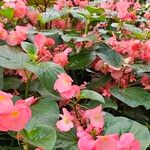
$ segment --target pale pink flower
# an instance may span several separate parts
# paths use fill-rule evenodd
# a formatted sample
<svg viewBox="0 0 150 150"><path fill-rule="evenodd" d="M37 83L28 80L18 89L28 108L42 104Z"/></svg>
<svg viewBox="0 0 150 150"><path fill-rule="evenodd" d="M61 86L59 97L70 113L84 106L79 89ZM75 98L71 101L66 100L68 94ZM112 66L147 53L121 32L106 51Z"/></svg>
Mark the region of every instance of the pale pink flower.
<svg viewBox="0 0 150 150"><path fill-rule="evenodd" d="M118 150L140 150L140 143L136 140L135 139L134 134L130 133L125 133L121 135L120 138L120 139L118 143Z"/></svg>
<svg viewBox="0 0 150 150"><path fill-rule="evenodd" d="M70 91L68 90L72 89L72 82L73 82L72 78L65 73L60 73L62 74L58 75L58 79L56 81L54 85L54 89L57 90L59 91L57 92L61 92L59 93Z"/></svg>
<svg viewBox="0 0 150 150"><path fill-rule="evenodd" d="M64 52L62 52L55 54L54 58L53 56L53 61L58 64L62 66L63 68L67 63L68 65L68 56L67 58L68 54L69 53L73 50L71 48L67 48Z"/></svg>
<svg viewBox="0 0 150 150"><path fill-rule="evenodd" d="M68 132L72 127L73 129L73 122L72 124L73 118L69 112L68 112L66 108L61 109L63 110L63 115L60 114L60 116L62 119L58 121L57 121L56 125L59 130L64 132Z"/></svg>
<svg viewBox="0 0 150 150"><path fill-rule="evenodd" d="M116 3L116 8L118 12L118 17L122 19L125 18L128 14L128 8L130 7L130 3L126 0L120 0L120 1Z"/></svg>
<svg viewBox="0 0 150 150"><path fill-rule="evenodd" d="M85 135L79 139L78 144L78 146L79 150L95 150L95 141L91 135L89 134L87 134Z"/></svg>
<svg viewBox="0 0 150 150"><path fill-rule="evenodd" d="M96 141L95 146L95 150L118 150L117 147L117 140L119 139L118 134L113 134L111 135L99 136L97 140Z"/></svg>
<svg viewBox="0 0 150 150"><path fill-rule="evenodd" d="M12 96L11 94L6 93L2 91L0 91L0 114L7 113L11 111L13 107Z"/></svg>
<svg viewBox="0 0 150 150"><path fill-rule="evenodd" d="M35 99L33 95L32 97L30 97L24 100L19 100L15 103L18 104L27 104L25 105L30 106L36 102L37 101L36 97Z"/></svg>
<svg viewBox="0 0 150 150"><path fill-rule="evenodd" d="M94 127L99 128L103 128L104 124L104 120L103 115L104 117L104 112L102 112L102 106L100 106L102 105L98 106L93 109L86 110L85 115L90 121L91 125Z"/></svg>

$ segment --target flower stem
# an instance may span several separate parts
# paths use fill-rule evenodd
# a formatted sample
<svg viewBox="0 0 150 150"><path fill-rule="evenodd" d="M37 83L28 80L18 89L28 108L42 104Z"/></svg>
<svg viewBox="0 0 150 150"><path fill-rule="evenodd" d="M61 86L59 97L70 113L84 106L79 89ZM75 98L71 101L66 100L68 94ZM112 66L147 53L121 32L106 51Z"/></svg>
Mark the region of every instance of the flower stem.
<svg viewBox="0 0 150 150"><path fill-rule="evenodd" d="M27 81L26 85L24 98L26 99L28 96L30 83L33 75L32 72L29 76L27 73Z"/></svg>

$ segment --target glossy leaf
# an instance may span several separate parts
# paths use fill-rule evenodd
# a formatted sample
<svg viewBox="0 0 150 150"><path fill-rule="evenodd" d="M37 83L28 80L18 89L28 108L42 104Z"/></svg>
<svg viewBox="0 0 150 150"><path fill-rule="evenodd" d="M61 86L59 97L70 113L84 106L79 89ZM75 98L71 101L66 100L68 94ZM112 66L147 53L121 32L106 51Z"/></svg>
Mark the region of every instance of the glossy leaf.
<svg viewBox="0 0 150 150"><path fill-rule="evenodd" d="M24 69L24 64L29 61L29 59L27 55L28 54L26 54L23 52L19 51L19 49L5 45L1 45L0 48L0 66L11 69Z"/></svg>
<svg viewBox="0 0 150 150"><path fill-rule="evenodd" d="M50 126L42 125L38 126L37 126L31 130L27 132L26 130L21 131L21 135L22 135L24 139L32 145L33 145L37 147L43 148L45 150L52 150L56 141L56 133L55 129Z"/></svg>
<svg viewBox="0 0 150 150"><path fill-rule="evenodd" d="M121 67L123 63L123 58L120 54L116 52L110 47L104 43L101 42L100 44L96 45L95 45L94 49L96 52L96 53L98 56L99 57L105 62L109 65L113 67L118 69L121 68Z"/></svg>
<svg viewBox="0 0 150 150"><path fill-rule="evenodd" d="M42 62L40 63L28 63L25 65L26 69L34 73L40 80L40 81L44 88L46 88L50 93L54 95L58 95L54 89L54 84L57 78L57 75L61 73L65 72L63 68L60 66L52 62Z"/></svg>
<svg viewBox="0 0 150 150"><path fill-rule="evenodd" d="M98 93L94 91L90 90L82 90L80 93L80 99L89 99L97 101L104 103L105 103L105 101L103 97Z"/></svg>
<svg viewBox="0 0 150 150"><path fill-rule="evenodd" d="M58 120L59 116L59 109L57 103L52 100L53 99L46 98L45 99L41 99L40 101L35 104L31 106L32 113L32 117L29 122L26 128L26 130L31 130L37 126L42 125L46 125L50 126L55 127L56 121Z"/></svg>
<svg viewBox="0 0 150 150"><path fill-rule="evenodd" d="M86 66L90 65L95 58L96 57L94 52L90 51L85 51L81 52L78 54L73 55L69 57L69 62L68 67L74 70L81 69L85 68Z"/></svg>
<svg viewBox="0 0 150 150"><path fill-rule="evenodd" d="M150 96L149 92L145 91L142 87L131 87L124 89L123 90L118 88L119 87L115 87L110 90L110 91L112 95L121 101L128 105L132 107L136 107L141 105L145 107L146 109L150 109Z"/></svg>

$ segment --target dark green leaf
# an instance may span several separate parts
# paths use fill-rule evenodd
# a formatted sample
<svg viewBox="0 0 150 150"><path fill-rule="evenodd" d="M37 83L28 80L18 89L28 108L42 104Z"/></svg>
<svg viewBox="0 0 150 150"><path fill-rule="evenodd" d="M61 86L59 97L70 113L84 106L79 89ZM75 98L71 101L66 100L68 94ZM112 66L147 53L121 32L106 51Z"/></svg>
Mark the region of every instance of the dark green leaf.
<svg viewBox="0 0 150 150"><path fill-rule="evenodd" d="M76 134L74 130L72 130L70 131L65 133L64 131L63 133L57 132L57 139L55 147L56 150L59 149L68 150L66 149L71 150L78 150L77 145L77 141Z"/></svg>
<svg viewBox="0 0 150 150"><path fill-rule="evenodd" d="M55 129L50 126L42 125L38 126L37 126L31 130L27 132L26 130L21 131L21 135L22 135L24 139L32 145L33 145L37 147L43 148L45 150L52 150L56 141L56 133Z"/></svg>
<svg viewBox="0 0 150 150"><path fill-rule="evenodd" d="M0 67L0 90L3 90L4 82L4 78L3 74L4 68L2 67Z"/></svg>
<svg viewBox="0 0 150 150"><path fill-rule="evenodd" d="M42 125L46 125L50 126L55 127L56 123L56 122L59 118L59 109L57 103L55 102L51 99L45 98L46 99L42 99L38 102L32 106L31 107L32 113L32 117L29 122L26 128L26 130L31 130L37 126Z"/></svg>
<svg viewBox="0 0 150 150"><path fill-rule="evenodd" d="M150 94L141 87L131 87L124 89L123 90L117 87L113 87L115 88L111 88L110 91L112 95L121 101L128 105L132 107L136 107L141 105L145 107L146 109L150 109Z"/></svg>
<svg viewBox="0 0 150 150"><path fill-rule="evenodd" d="M87 88L91 90L93 90L104 86L111 80L111 76L109 75L105 75L99 78L97 78L87 84Z"/></svg>
<svg viewBox="0 0 150 150"><path fill-rule="evenodd" d="M4 90L14 89L18 89L21 84L21 80L16 77L8 77L4 79Z"/></svg>
<svg viewBox="0 0 150 150"><path fill-rule="evenodd" d="M68 67L74 70L81 69L85 68L86 66L90 65L95 58L96 57L94 52L92 51L82 51L84 52L79 52L81 53L73 55L69 58L69 62Z"/></svg>
<svg viewBox="0 0 150 150"><path fill-rule="evenodd" d="M99 43L101 44L95 45L94 50L95 50L97 55L105 62L109 65L116 68L121 68L121 67L123 63L123 57L118 53L114 51L114 50L104 43Z"/></svg>

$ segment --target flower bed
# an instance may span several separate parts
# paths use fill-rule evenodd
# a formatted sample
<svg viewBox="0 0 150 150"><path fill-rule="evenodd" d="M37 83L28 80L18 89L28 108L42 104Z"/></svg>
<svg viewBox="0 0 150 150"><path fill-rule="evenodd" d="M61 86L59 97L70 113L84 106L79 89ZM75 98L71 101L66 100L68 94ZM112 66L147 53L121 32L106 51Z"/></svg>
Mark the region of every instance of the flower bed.
<svg viewBox="0 0 150 150"><path fill-rule="evenodd" d="M52 1L46 0L40 1L36 0L32 1L20 0L3 0L0 4L0 132L0 149L17 150L95 150L144 150L149 149L150 141L150 119L149 115L150 111L150 13L150 3L131 0L105 0L101 1L75 0L64 0Z"/></svg>

